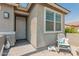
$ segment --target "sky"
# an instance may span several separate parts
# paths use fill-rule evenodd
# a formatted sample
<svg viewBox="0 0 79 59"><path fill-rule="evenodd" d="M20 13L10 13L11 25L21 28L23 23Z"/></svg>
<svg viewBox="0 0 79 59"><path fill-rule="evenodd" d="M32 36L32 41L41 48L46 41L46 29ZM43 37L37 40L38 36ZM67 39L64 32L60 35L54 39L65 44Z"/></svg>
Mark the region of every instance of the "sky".
<svg viewBox="0 0 79 59"><path fill-rule="evenodd" d="M61 3L58 5L60 5L67 9L71 11L72 12L68 12L70 13L65 16L65 23L75 22L79 21L79 3Z"/></svg>

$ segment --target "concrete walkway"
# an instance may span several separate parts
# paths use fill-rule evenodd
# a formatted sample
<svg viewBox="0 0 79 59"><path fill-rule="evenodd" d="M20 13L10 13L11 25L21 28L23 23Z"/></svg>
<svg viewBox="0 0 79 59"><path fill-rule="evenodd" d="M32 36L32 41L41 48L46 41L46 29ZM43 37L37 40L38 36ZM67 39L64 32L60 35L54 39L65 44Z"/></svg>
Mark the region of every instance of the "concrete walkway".
<svg viewBox="0 0 79 59"><path fill-rule="evenodd" d="M20 40L18 41L17 41L15 46L9 49L9 51L5 50L5 51L4 55L6 52L7 56L19 56L30 53L31 52L32 52L36 51L35 47L34 49L32 45L25 40Z"/></svg>

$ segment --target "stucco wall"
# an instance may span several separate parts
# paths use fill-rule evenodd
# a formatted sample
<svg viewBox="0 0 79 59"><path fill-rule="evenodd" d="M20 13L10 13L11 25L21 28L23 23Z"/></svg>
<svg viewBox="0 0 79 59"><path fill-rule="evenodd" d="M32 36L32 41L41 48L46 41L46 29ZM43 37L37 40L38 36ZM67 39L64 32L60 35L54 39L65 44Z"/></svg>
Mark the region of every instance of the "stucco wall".
<svg viewBox="0 0 79 59"><path fill-rule="evenodd" d="M38 14L37 25L37 44L38 48L46 46L52 44L56 44L57 36L57 34L55 33L44 33L44 8L45 6L38 4L38 12L37 10ZM63 25L62 28L62 32L65 30L63 29L64 27ZM64 21L62 21L62 25L64 24Z"/></svg>
<svg viewBox="0 0 79 59"><path fill-rule="evenodd" d="M5 37L0 35L0 57L2 55L3 51L3 46L5 42Z"/></svg>
<svg viewBox="0 0 79 59"><path fill-rule="evenodd" d="M15 38L14 25L14 7L6 4L1 4L0 2L0 35L4 35L8 36L8 40L10 41L11 46L14 46L16 41ZM8 12L9 14L9 19L5 19L3 15L4 12ZM11 33L14 32L14 34ZM9 33L10 33L10 34L9 35Z"/></svg>
<svg viewBox="0 0 79 59"><path fill-rule="evenodd" d="M14 10L13 6L8 5L4 4L0 4L0 32L9 32L14 31ZM9 19L4 19L3 13L5 12L8 12L9 14Z"/></svg>
<svg viewBox="0 0 79 59"><path fill-rule="evenodd" d="M51 44L55 45L56 43L57 37L57 33L59 32L53 33L45 33L44 30L44 7L46 7L40 4L36 4L33 8L32 10L31 8L30 15L27 20L27 37L29 41L29 43L30 41L32 45L36 48L44 47ZM63 26L64 22L63 18L64 20L64 15L61 16L63 16L62 21L62 26L63 24L62 28L62 32L64 32L64 24ZM50 8L50 7L49 6L49 8Z"/></svg>
<svg viewBox="0 0 79 59"><path fill-rule="evenodd" d="M30 43L35 47L37 47L37 5L35 5L33 9L30 11L30 15L27 20L27 38Z"/></svg>

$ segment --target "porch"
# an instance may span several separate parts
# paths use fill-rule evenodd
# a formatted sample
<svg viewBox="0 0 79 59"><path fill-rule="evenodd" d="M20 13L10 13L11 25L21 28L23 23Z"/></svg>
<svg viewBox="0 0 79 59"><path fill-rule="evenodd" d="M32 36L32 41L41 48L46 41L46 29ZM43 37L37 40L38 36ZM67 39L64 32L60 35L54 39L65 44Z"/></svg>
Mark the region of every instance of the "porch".
<svg viewBox="0 0 79 59"><path fill-rule="evenodd" d="M28 42L28 41L24 39L25 40L17 40L15 46L10 48L11 49L5 50L4 48L3 55L4 56L21 56L25 54L31 53L37 50Z"/></svg>
<svg viewBox="0 0 79 59"><path fill-rule="evenodd" d="M16 41L16 42L15 46L10 48L11 49L5 50L3 52L3 56L72 56L72 54L67 51L63 51L63 50L59 53L55 51L48 51L47 47L44 47L37 50L26 40L20 40ZM73 49L76 49L78 47L72 46ZM77 56L74 51L72 51L75 56Z"/></svg>
<svg viewBox="0 0 79 59"><path fill-rule="evenodd" d="M15 55L16 56L25 54L31 52L35 51L37 49L33 48L33 47L27 40L27 18L29 14L30 13L25 13L25 11L22 12L18 10L15 10L15 14L14 23L14 30L16 34L15 35L15 39L12 39L15 41L9 40L9 42L13 42L9 44L11 45L13 43L15 44L13 45L12 46L10 49L6 50L3 51L3 56L14 56ZM11 39L11 38L10 37L10 39Z"/></svg>

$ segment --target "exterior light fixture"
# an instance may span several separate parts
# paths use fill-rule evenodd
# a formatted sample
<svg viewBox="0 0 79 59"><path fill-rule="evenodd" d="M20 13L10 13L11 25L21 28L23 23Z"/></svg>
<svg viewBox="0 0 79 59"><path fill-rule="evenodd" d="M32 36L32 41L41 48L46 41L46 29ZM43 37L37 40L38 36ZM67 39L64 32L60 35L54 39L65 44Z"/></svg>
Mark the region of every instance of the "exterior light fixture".
<svg viewBox="0 0 79 59"><path fill-rule="evenodd" d="M9 18L9 13L8 12L4 12L3 15L4 18L7 19Z"/></svg>

